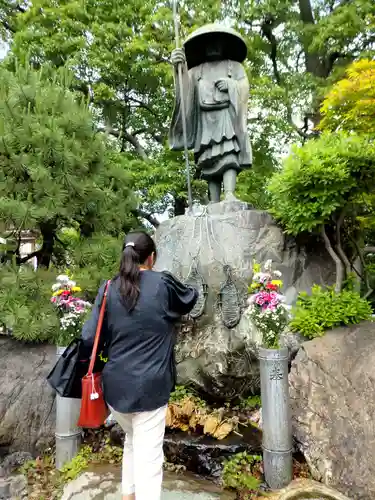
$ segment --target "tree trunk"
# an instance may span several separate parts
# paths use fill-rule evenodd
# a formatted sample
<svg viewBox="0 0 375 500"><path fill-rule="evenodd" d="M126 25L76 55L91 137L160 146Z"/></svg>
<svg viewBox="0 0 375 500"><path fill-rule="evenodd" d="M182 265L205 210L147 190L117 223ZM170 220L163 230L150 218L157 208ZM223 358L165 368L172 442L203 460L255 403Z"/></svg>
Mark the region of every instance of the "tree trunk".
<svg viewBox="0 0 375 500"><path fill-rule="evenodd" d="M327 250L329 254L334 261L336 266L336 277L335 292L340 293L342 289L345 277L345 268L343 263L340 258L336 253L333 248L325 229L325 227L323 224L321 231L322 236Z"/></svg>
<svg viewBox="0 0 375 500"><path fill-rule="evenodd" d="M301 41L304 48L305 60L306 68L308 72L317 77L323 78L327 77L326 71L320 54L311 51L310 46L310 37L303 33ZM310 25L315 24L311 2L310 0L299 0L300 18L303 24L305 29Z"/></svg>
<svg viewBox="0 0 375 500"><path fill-rule="evenodd" d="M93 235L94 231L94 225L89 221L87 220L85 220L81 222L79 228L81 236L85 238L89 238Z"/></svg>
<svg viewBox="0 0 375 500"><path fill-rule="evenodd" d="M54 249L56 234L56 226L54 222L48 222L40 225L41 234L43 239L42 247L38 253L38 267L49 268Z"/></svg>
<svg viewBox="0 0 375 500"><path fill-rule="evenodd" d="M326 79L330 74L337 56L338 55L332 54L320 53L312 51L310 47L312 38L304 33L301 36L301 42L304 49L305 62L307 72L317 78ZM311 3L311 0L299 0L300 19L302 22L305 30L310 26L315 24L314 16ZM314 129L316 129L322 118L320 113L321 99L317 99L310 114L306 118L312 121Z"/></svg>

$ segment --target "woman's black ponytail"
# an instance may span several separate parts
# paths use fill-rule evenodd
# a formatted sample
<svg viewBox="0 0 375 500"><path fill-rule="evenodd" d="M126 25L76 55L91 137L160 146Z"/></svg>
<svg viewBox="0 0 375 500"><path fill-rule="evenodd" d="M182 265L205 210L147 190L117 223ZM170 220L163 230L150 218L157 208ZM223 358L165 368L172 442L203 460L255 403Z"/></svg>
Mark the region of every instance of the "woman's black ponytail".
<svg viewBox="0 0 375 500"><path fill-rule="evenodd" d="M120 265L119 277L120 281L120 292L124 303L130 312L134 309L138 301L140 290L140 266L145 263L150 256L154 253L156 259L156 248L153 240L146 232L134 232L128 234L125 240Z"/></svg>

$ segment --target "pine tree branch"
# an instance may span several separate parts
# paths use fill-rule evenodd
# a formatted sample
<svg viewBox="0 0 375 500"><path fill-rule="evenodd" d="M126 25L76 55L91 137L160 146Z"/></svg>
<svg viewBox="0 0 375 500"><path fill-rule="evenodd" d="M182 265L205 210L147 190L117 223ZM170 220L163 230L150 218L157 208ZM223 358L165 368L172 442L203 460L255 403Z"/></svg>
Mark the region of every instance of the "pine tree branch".
<svg viewBox="0 0 375 500"><path fill-rule="evenodd" d="M23 264L35 257L39 257L41 254L42 249L39 249L21 258L22 257L17 258L17 263L20 264L18 265Z"/></svg>

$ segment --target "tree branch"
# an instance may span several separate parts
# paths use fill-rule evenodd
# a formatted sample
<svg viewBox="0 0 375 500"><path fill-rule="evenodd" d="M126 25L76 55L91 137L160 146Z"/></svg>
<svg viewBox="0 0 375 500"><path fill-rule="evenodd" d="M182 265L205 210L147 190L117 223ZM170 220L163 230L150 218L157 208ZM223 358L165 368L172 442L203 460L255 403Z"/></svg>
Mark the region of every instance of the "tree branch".
<svg viewBox="0 0 375 500"><path fill-rule="evenodd" d="M144 160L148 160L148 156L144 149L141 145L138 139L133 135L125 131L121 134L134 148L139 156Z"/></svg>
<svg viewBox="0 0 375 500"><path fill-rule="evenodd" d="M292 115L292 110L291 106L289 102L286 103L287 114L287 118L288 122L292 127L298 134L299 136L305 140L307 140L310 138L310 134L304 131L304 127L300 128L294 123Z"/></svg>
<svg viewBox="0 0 375 500"><path fill-rule="evenodd" d="M144 149L141 145L139 141L134 135L130 133L125 131L123 132L107 126L108 127L99 127L97 130L98 132L107 133L119 139L123 138L132 145L139 156L144 160L148 160L148 156Z"/></svg>
<svg viewBox="0 0 375 500"><path fill-rule="evenodd" d="M12 28L8 22L4 20L0 20L0 22L6 30L7 30L14 34L16 31L13 27Z"/></svg>
<svg viewBox="0 0 375 500"><path fill-rule="evenodd" d="M17 260L18 264L23 264L35 257L39 257L41 253L42 249L39 249L21 258L18 258Z"/></svg>
<svg viewBox="0 0 375 500"><path fill-rule="evenodd" d="M321 234L323 238L326 248L329 254L335 263L336 267L336 277L335 292L339 293L341 292L345 276L345 269L343 264L340 258L336 253L333 248L330 241L325 229L325 225L323 223L321 230Z"/></svg>
<svg viewBox="0 0 375 500"><path fill-rule="evenodd" d="M342 247L341 240L341 230L345 217L345 210L342 210L336 224L336 249L338 254L342 261L345 266L347 277L351 271L351 265L348 258L345 253Z"/></svg>
<svg viewBox="0 0 375 500"><path fill-rule="evenodd" d="M146 110L151 113L154 117L159 118L157 113L148 105L144 103L144 102L137 98L129 96L126 96L125 98L125 102L129 102L129 101L133 102L138 106L136 107L140 107Z"/></svg>
<svg viewBox="0 0 375 500"><path fill-rule="evenodd" d="M16 6L16 10L21 13L26 13L26 8L22 7L21 5L17 4Z"/></svg>
<svg viewBox="0 0 375 500"><path fill-rule="evenodd" d="M134 215L137 217L143 218L149 222L153 227L158 228L160 224L158 220L150 214L140 209L134 209L135 210L132 210L133 215Z"/></svg>
<svg viewBox="0 0 375 500"><path fill-rule="evenodd" d="M270 44L270 58L272 63L275 79L277 84L281 86L281 77L280 73L278 69L277 58L277 53L278 47L277 40L273 32L273 28L277 25L273 16L271 15L267 15L263 22L261 26L261 32L266 38Z"/></svg>
<svg viewBox="0 0 375 500"><path fill-rule="evenodd" d="M157 143L162 144L164 143L163 137L159 134L156 134L152 132L151 131L149 128L143 128L132 132L131 135L136 136L142 134L149 134Z"/></svg>
<svg viewBox="0 0 375 500"><path fill-rule="evenodd" d="M319 54L311 51L310 46L310 39L303 34L301 41L304 48L305 60L306 68L307 72L314 76L323 78L329 76L325 73L325 69L320 60ZM305 28L315 24L315 21L312 7L311 0L299 0L298 2L299 6L300 18Z"/></svg>
<svg viewBox="0 0 375 500"><path fill-rule="evenodd" d="M354 245L356 249L360 263L360 267L362 272L361 277L364 281L367 289L366 293L364 297L366 299L372 294L373 290L370 285L370 281L368 272L366 270L366 266L364 256L364 249L361 249L360 246L357 241L353 238L351 238ZM358 275L358 271L356 267L355 266L355 269ZM375 251L375 246L374 249Z"/></svg>

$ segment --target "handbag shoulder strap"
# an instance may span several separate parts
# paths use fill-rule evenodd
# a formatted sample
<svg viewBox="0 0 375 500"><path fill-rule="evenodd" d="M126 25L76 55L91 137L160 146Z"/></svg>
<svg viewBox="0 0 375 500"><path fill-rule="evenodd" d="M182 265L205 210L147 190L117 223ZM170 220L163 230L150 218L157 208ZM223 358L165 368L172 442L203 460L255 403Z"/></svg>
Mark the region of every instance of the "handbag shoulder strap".
<svg viewBox="0 0 375 500"><path fill-rule="evenodd" d="M108 280L105 286L104 293L97 325L92 353L88 372L87 375L92 375L96 359L100 338L103 323L105 312L108 291L110 283L110 280Z"/></svg>

